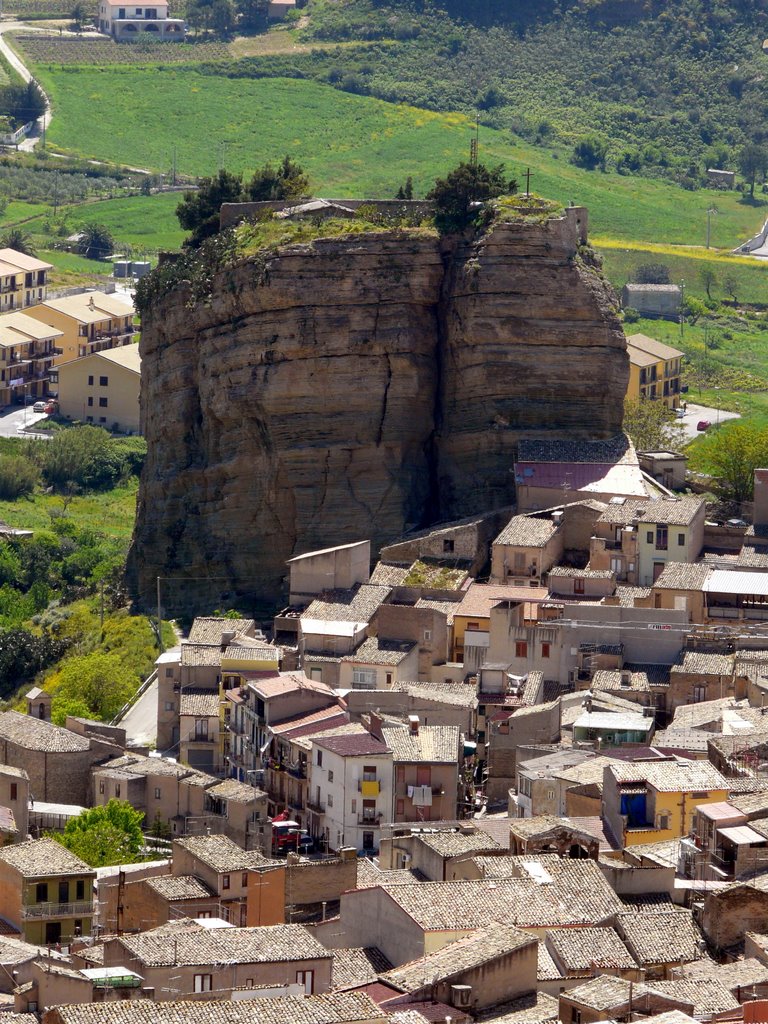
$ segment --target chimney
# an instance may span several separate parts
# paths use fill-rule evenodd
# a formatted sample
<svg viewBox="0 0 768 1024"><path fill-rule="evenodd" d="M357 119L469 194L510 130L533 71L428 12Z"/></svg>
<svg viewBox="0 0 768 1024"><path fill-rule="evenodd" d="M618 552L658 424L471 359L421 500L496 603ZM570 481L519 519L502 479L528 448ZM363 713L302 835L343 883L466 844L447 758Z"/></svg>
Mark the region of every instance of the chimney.
<svg viewBox="0 0 768 1024"><path fill-rule="evenodd" d="M763 527L768 526L768 469L764 469L757 468L754 473L754 491L753 520L755 527Z"/></svg>
<svg viewBox="0 0 768 1024"><path fill-rule="evenodd" d="M221 652L225 651L228 646L230 645L236 634L234 630L230 630L228 631L223 631L221 637Z"/></svg>
<svg viewBox="0 0 768 1024"><path fill-rule="evenodd" d="M383 742L383 736L382 732L383 718L375 711L371 711L370 713L368 722L366 726L370 734Z"/></svg>
<svg viewBox="0 0 768 1024"><path fill-rule="evenodd" d="M415 736L419 736L419 717L416 715L408 715L409 730L411 735Z"/></svg>

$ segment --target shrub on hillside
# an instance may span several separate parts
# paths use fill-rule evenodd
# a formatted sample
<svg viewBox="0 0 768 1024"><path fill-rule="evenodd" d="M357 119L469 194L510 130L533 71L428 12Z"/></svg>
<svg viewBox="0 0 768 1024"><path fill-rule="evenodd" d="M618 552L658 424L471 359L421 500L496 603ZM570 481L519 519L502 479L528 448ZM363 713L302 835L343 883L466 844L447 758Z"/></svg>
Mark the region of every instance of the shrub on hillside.
<svg viewBox="0 0 768 1024"><path fill-rule="evenodd" d="M39 472L36 466L28 459L22 456L0 455L0 500L13 500L32 493L39 482Z"/></svg>
<svg viewBox="0 0 768 1024"><path fill-rule="evenodd" d="M58 432L50 441L44 451L42 468L43 476L48 483L58 489L78 487L88 490L98 490L111 488L123 477L132 473L139 467L146 451L146 446L142 439L115 440L102 427L82 426Z"/></svg>

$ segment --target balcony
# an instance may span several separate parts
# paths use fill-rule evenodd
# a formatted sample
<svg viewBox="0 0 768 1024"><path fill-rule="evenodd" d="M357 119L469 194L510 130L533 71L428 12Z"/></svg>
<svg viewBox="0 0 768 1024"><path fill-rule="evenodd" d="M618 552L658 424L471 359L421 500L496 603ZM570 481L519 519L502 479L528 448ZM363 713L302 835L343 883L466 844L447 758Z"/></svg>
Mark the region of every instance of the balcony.
<svg viewBox="0 0 768 1024"><path fill-rule="evenodd" d="M59 903L47 902L22 905L22 918L27 920L32 919L71 917L85 917L92 916L94 912L93 901L80 901L68 903Z"/></svg>
<svg viewBox="0 0 768 1024"><path fill-rule="evenodd" d="M375 798L380 794L381 788L380 780L372 779L362 779L358 781L358 790L364 797L371 798Z"/></svg>
<svg viewBox="0 0 768 1024"><path fill-rule="evenodd" d="M324 814L326 809L324 804L309 800L307 800L306 804L306 808L311 811L318 814Z"/></svg>
<svg viewBox="0 0 768 1024"><path fill-rule="evenodd" d="M218 742L219 737L215 735L192 733L183 738L181 742L186 744L197 743L212 744Z"/></svg>
<svg viewBox="0 0 768 1024"><path fill-rule="evenodd" d="M379 827L383 818L383 812L377 812L372 815L368 814L358 815L358 825L366 827Z"/></svg>

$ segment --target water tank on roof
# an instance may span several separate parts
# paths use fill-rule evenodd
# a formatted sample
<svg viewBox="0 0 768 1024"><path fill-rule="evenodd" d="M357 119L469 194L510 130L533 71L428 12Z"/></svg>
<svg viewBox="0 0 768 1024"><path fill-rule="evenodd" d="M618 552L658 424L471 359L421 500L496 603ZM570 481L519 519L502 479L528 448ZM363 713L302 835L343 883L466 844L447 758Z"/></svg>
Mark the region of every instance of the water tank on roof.
<svg viewBox="0 0 768 1024"><path fill-rule="evenodd" d="M126 278L130 276L131 272L131 262L129 261L120 260L114 262L113 276L116 278Z"/></svg>
<svg viewBox="0 0 768 1024"><path fill-rule="evenodd" d="M141 278L147 275L151 269L150 263L145 261L137 262L135 261L131 263L132 275L136 278Z"/></svg>

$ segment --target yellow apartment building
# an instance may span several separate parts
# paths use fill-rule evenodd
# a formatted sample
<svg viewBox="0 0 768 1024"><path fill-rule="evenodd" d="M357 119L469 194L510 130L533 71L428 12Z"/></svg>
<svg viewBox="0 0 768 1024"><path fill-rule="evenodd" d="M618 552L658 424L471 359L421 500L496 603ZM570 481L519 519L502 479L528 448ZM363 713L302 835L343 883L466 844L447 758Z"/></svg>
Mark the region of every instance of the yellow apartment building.
<svg viewBox="0 0 768 1024"><path fill-rule="evenodd" d="M45 397L48 393L51 366L58 350L56 344L62 333L21 312L0 313L0 407Z"/></svg>
<svg viewBox="0 0 768 1024"><path fill-rule="evenodd" d="M637 401L644 399L661 400L669 409L677 409L680 403L680 383L682 352L645 335L639 333L627 337L627 349L630 362L630 375L626 399Z"/></svg>
<svg viewBox="0 0 768 1024"><path fill-rule="evenodd" d="M0 253L0 312L25 308L44 301L47 295L47 277L53 265L9 248L1 248Z"/></svg>
<svg viewBox="0 0 768 1024"><path fill-rule="evenodd" d="M97 291L93 291L45 301L29 310L31 316L63 332L58 347L62 350L55 360L55 366L93 353L132 344L134 305L123 298Z"/></svg>
<svg viewBox="0 0 768 1024"><path fill-rule="evenodd" d="M141 363L138 344L131 344L118 348L105 350L71 360L59 366L52 372L58 388L59 411L64 417L116 429L125 433L136 433L140 431L139 396L140 391Z"/></svg>

